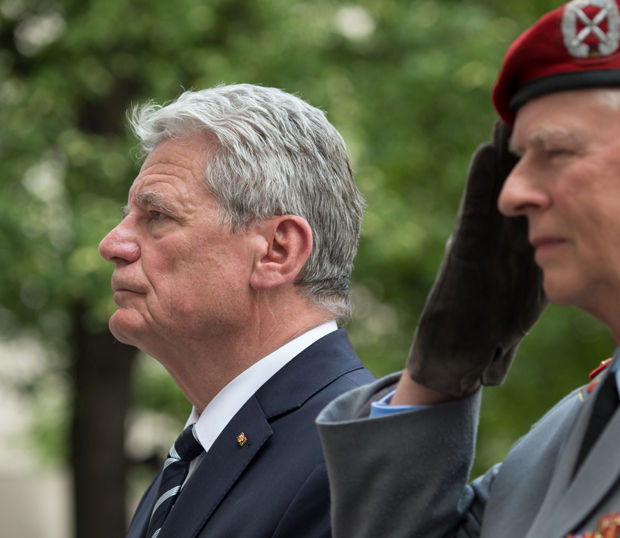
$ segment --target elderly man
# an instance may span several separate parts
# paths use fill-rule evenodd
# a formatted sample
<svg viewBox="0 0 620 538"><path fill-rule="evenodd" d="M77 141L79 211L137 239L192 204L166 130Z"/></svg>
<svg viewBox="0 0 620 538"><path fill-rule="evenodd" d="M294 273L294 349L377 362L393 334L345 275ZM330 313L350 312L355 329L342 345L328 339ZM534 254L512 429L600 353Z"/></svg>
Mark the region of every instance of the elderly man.
<svg viewBox="0 0 620 538"><path fill-rule="evenodd" d="M132 123L147 157L132 186L123 219L99 244L102 257L115 265L111 284L118 309L110 319L111 332L122 342L134 345L162 363L194 408L187 424L139 505L127 536L134 538L245 536L259 537L330 536L328 481L314 420L320 409L340 393L374 380L356 356L343 329L336 328L350 317L348 281L360 229L363 201L355 185L343 140L320 111L281 90L238 84L183 94L165 108L150 104L134 110Z"/></svg>
<svg viewBox="0 0 620 538"><path fill-rule="evenodd" d="M520 159L517 165L507 152L508 128L498 125L491 145L482 146L474 157L458 219L436 282L420 319L405 374L387 379L337 399L318 417L332 485L336 537L362 537L607 538L620 536L620 468L619 357L595 376L592 384L567 396L512 447L507 459L467 485L473 455L481 385L501 382L521 338L545 307L535 264L542 270L544 292L553 303L577 306L605 323L620 345L620 84L620 18L617 0L575 0L550 13L519 38L509 49L492 97L503 121L514 127L509 147Z"/></svg>

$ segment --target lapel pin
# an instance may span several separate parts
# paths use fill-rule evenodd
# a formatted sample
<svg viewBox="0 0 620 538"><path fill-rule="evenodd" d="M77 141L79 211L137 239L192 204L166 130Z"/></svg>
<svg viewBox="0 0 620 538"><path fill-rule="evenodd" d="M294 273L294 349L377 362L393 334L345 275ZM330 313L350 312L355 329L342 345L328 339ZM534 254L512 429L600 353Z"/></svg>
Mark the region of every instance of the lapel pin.
<svg viewBox="0 0 620 538"><path fill-rule="evenodd" d="M237 441L240 447L242 447L246 444L248 440L244 433L242 431L237 437Z"/></svg>

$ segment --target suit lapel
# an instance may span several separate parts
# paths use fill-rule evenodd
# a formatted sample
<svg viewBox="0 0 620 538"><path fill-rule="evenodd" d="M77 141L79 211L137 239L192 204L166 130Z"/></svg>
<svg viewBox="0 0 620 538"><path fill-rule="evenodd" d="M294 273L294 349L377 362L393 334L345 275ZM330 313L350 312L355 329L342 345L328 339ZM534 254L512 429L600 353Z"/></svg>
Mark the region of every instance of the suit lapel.
<svg viewBox="0 0 620 538"><path fill-rule="evenodd" d="M271 437L272 431L256 398L252 397L235 416L223 431L199 465L183 489L174 507L163 526L158 538L190 538L196 536L230 489L235 483L266 441ZM237 438L242 432L248 440L242 447Z"/></svg>
<svg viewBox="0 0 620 538"><path fill-rule="evenodd" d="M174 507L163 526L158 538L193 538L199 533L225 496L235 484L261 448L273 434L268 421L300 408L309 398L346 373L364 368L352 347L344 329L340 329L319 340L303 351L268 380L242 408L225 428L201 462L183 489ZM244 446L240 447L237 438L242 432L249 440Z"/></svg>
<svg viewBox="0 0 620 538"><path fill-rule="evenodd" d="M143 496L135 512L135 514L131 522L126 538L145 538L152 509L155 503L162 471L160 469L148 489Z"/></svg>
<svg viewBox="0 0 620 538"><path fill-rule="evenodd" d="M363 364L357 356L350 342L344 329L339 329L322 338L303 351L279 371L257 391L256 396L268 419L275 417L299 408L310 398L335 380L352 371L363 368Z"/></svg>
<svg viewBox="0 0 620 538"><path fill-rule="evenodd" d="M547 536L552 537L565 537L581 524L602 500L615 483L620 475L620 460L617 456L617 448L620 442L620 413L616 412L581 466L576 475L572 478L579 451L595 406L599 390L609 375L609 370L603 376L599 385L586 400L567 439L566 444L541 509L527 537Z"/></svg>

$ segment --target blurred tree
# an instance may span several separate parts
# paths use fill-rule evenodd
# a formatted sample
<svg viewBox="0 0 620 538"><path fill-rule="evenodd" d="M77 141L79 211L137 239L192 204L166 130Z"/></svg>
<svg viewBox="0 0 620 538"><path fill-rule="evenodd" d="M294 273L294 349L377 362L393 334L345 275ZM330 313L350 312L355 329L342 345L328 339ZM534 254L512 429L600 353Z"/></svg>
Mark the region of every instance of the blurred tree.
<svg viewBox="0 0 620 538"><path fill-rule="evenodd" d="M139 164L130 158L135 141L125 128L124 112L131 104L151 99L163 104L185 89L237 82L259 83L295 92L325 111L347 141L360 187L368 203L352 285L356 312L348 328L359 355L378 376L402 367L414 327L450 233L470 154L488 136L495 116L488 95L507 45L526 27L557 2L504 0L361 0L356 2L268 0L142 0L129 3L118 0L0 0L0 335L8 338L33 329L50 353L51 372L68 375L72 406L71 428L58 428L57 437L67 435L75 478L76 536L89 538L123 536L125 523L123 508L125 461L123 442L133 350L114 342L105 325L114 307L109 286L110 268L98 257L97 243L116 223ZM505 388L486 391L476 472L501 459L510 445L551 404L586 379L586 373L611 351L612 342L603 328L579 311L553 308L526 340ZM182 421L189 408L170 380L140 367L135 385L134 409L154 409ZM48 432L60 425L47 424Z"/></svg>

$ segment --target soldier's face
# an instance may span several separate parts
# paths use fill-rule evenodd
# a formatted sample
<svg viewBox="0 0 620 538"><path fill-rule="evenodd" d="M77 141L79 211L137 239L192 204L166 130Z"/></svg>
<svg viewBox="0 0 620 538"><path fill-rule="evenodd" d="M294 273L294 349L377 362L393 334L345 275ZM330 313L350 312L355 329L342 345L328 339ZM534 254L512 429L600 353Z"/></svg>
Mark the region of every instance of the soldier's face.
<svg viewBox="0 0 620 538"><path fill-rule="evenodd" d="M615 311L620 297L620 113L604 102L599 90L577 90L550 94L529 101L518 111L512 138L512 150L522 158L506 181L499 200L500 211L507 216L526 215L529 225L529 240L535 248L535 260L544 273L544 289L550 300L558 304L578 306L605 321L611 311Z"/></svg>

